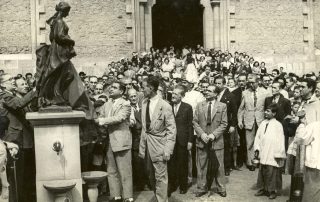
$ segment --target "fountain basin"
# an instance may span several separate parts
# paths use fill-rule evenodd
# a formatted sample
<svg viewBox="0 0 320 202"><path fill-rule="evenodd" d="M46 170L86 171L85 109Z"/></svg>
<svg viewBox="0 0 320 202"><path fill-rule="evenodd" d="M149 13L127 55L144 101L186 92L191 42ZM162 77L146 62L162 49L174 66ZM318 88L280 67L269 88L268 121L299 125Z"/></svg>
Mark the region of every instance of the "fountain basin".
<svg viewBox="0 0 320 202"><path fill-rule="evenodd" d="M74 188L76 184L75 182L65 181L51 181L43 184L43 187L49 191L54 194L62 194L66 193Z"/></svg>
<svg viewBox="0 0 320 202"><path fill-rule="evenodd" d="M87 172L82 172L82 177L85 182L89 184L96 184L100 182L106 178L108 174L106 173L108 172L98 171L91 171Z"/></svg>

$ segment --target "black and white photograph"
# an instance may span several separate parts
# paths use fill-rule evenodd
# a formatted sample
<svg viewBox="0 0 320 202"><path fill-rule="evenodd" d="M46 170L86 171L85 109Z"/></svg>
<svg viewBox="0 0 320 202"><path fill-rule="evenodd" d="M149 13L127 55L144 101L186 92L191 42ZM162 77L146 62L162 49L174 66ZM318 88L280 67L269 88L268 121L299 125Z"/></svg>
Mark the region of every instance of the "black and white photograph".
<svg viewBox="0 0 320 202"><path fill-rule="evenodd" d="M320 0L0 0L0 202L268 202L320 202Z"/></svg>

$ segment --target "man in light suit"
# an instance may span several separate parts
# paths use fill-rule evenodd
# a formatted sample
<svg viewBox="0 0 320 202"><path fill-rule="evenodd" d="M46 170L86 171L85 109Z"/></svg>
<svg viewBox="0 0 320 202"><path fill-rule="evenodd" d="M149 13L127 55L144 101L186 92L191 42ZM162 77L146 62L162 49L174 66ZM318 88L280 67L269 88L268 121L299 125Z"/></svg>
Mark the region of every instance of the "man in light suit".
<svg viewBox="0 0 320 202"><path fill-rule="evenodd" d="M142 130L139 151L139 156L146 160L147 167L150 183L155 193L155 196L158 202L168 202L168 179L167 164L173 152L176 139L176 127L172 107L164 100L157 96L157 92L160 82L157 77L149 76L143 83L144 94L146 98L142 104Z"/></svg>
<svg viewBox="0 0 320 202"><path fill-rule="evenodd" d="M200 197L207 193L209 188L211 187L207 187L207 177L208 157L208 151L214 149L220 166L219 165L218 171L214 177L214 180L218 189L218 194L223 197L226 197L226 193L224 169L224 141L223 134L227 127L228 123L227 112L227 105L216 100L219 93L219 89L215 86L211 85L205 90L205 96L206 100L198 104L196 108L193 121L193 125L197 135L196 144L197 149L196 151L197 155L196 159L197 163L197 182L198 192L196 193L196 197ZM212 140L212 145L209 149L208 143Z"/></svg>
<svg viewBox="0 0 320 202"><path fill-rule="evenodd" d="M256 169L252 165L251 161L254 157L253 145L257 128L264 119L264 111L265 99L270 95L268 91L263 88L258 86L259 80L258 76L254 74L249 74L247 83L248 85L248 89L244 91L243 90L241 103L238 112L238 125L240 129L245 128L246 132L247 159L247 166L250 171L254 171Z"/></svg>
<svg viewBox="0 0 320 202"><path fill-rule="evenodd" d="M101 111L101 118L96 119L96 121L99 125L103 125L107 127L109 135L109 142L107 152L107 171L109 175L108 180L110 191L110 196L113 197L112 201L118 202L122 201L129 202L133 201L132 168L132 158L131 154L132 140L132 136L129 129L129 119L131 111L130 103L122 98L123 94L124 94L126 89L124 85L120 82L114 81L110 88L110 100L103 105L103 109Z"/></svg>

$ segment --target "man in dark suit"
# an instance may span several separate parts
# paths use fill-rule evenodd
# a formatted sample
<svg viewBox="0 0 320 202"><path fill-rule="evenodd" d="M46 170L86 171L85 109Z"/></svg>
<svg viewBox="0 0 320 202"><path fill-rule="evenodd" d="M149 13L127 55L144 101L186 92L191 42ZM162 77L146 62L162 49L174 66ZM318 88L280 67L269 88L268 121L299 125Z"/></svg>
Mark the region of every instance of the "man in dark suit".
<svg viewBox="0 0 320 202"><path fill-rule="evenodd" d="M193 127L192 123L193 117L193 111L191 105L181 101L185 94L186 89L183 85L179 85L175 87L172 93L172 103L173 112L175 117L177 132L176 138L176 142L171 160L169 162L169 191L168 189L169 194L175 190L179 186L180 190L180 194L184 194L187 192L188 184L188 151L191 151L193 139Z"/></svg>
<svg viewBox="0 0 320 202"><path fill-rule="evenodd" d="M240 129L237 125L237 133L239 134L240 140L240 146L238 147L237 158L237 162L239 167L241 167L246 161L247 155L246 142L245 133L245 129ZM246 88L247 75L245 74L240 74L237 81L238 83L238 88L233 91L232 92L232 93L234 96L237 106L237 113L241 103L242 93Z"/></svg>
<svg viewBox="0 0 320 202"><path fill-rule="evenodd" d="M3 90L0 94L0 97L3 101L3 106L6 111L7 116L9 120L9 123L6 135L3 139L5 141L12 142L18 145L21 149L17 157L20 159L17 162L17 184L19 192L19 196L15 196L14 185L14 178L13 172L9 172L8 179L9 177L10 189L10 201L15 201L14 197L16 197L21 201L32 201L31 193L24 193L28 190L25 190L25 183L31 186L27 187L30 189L32 186L29 184L24 182L24 178L30 179L30 176L25 176L25 169L29 169L31 164L34 164L34 162L26 162L24 158L30 156L29 154L33 152L26 151L33 147L33 141L32 137L33 133L33 129L29 122L25 118L25 114L28 110L27 109L28 104L35 98L37 97L37 93L36 88L27 93L27 91L23 92L18 91L18 95L16 95L16 91L15 80L9 75L3 75L2 79L0 83ZM9 157L7 167L10 167L13 163L13 159ZM28 170L26 171L31 175L32 171ZM28 167L25 167L26 163L30 163Z"/></svg>
<svg viewBox="0 0 320 202"><path fill-rule="evenodd" d="M224 157L225 175L229 177L231 169L234 165L232 160L234 157L236 161L237 155L236 157L237 151L237 143L234 147L234 142L236 142L236 138L239 141L237 137L236 131L237 121L237 108L234 96L230 92L226 87L226 79L221 76L217 76L214 81L217 88L218 88L220 92L217 98L217 100L221 102L226 104L227 106L228 125L225 131L224 132ZM232 155L235 153L235 156Z"/></svg>
<svg viewBox="0 0 320 202"><path fill-rule="evenodd" d="M266 98L265 101L265 106L264 104L265 110L266 110L269 105L273 103L276 103L278 106L278 111L275 117L279 122L283 123L285 117L291 113L291 104L290 100L286 99L280 92L280 86L281 84L279 82L275 81L272 85L272 96ZM288 136L287 138L286 136L285 141L286 149L288 146Z"/></svg>
<svg viewBox="0 0 320 202"><path fill-rule="evenodd" d="M278 104L278 112L275 118L279 121L282 122L286 116L290 114L291 112L291 105L289 100L285 98L284 97L280 92L280 85L282 85L278 82L273 82L272 87L272 96L266 98L265 101L265 106L264 104L265 110L270 104L274 103Z"/></svg>
<svg viewBox="0 0 320 202"><path fill-rule="evenodd" d="M216 183L217 189L218 194L223 197L226 197L226 192L224 170L224 145L223 134L228 124L227 115L227 105L216 100L217 95L221 92L214 85L210 85L205 92L206 101L200 102L196 107L193 121L193 125L197 135L196 143L197 151L197 186L198 190L195 197L200 197L207 193L210 187L207 187L208 155L209 151L213 149L215 153L220 166L219 167L217 172L214 177L214 182ZM209 141L212 141L212 145L209 149Z"/></svg>
<svg viewBox="0 0 320 202"><path fill-rule="evenodd" d="M130 122L130 129L132 136L132 163L133 171L132 169L133 179L133 185L135 190L139 191L143 190L145 185L147 184L147 180L145 174L146 173L144 163L140 157L138 156L139 154L139 148L141 133L142 128L141 117L141 106L139 106L138 101L137 91L132 88L128 90L128 98L130 102L131 107Z"/></svg>

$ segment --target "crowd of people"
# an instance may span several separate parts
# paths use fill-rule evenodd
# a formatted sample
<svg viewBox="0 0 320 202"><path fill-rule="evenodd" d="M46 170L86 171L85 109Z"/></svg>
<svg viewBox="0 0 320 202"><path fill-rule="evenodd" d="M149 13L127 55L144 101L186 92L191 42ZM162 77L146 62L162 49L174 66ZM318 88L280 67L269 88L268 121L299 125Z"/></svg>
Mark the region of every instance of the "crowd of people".
<svg viewBox="0 0 320 202"><path fill-rule="evenodd" d="M291 174L293 182L295 173L301 172L305 175L304 201L319 201L320 160L318 156L320 145L318 128L320 119L320 75L312 72L299 76L292 72L285 72L283 67L269 69L263 61L259 62L244 52L233 53L214 49L206 50L199 45L193 48L185 46L180 50L173 46L161 49L151 48L149 52L133 53L131 58L123 58L108 65L103 75L88 75L84 72L79 73L87 94L94 108L93 127L82 129L81 160L82 171L93 170L106 170L108 174L107 182L100 187L100 193L108 192L113 201L133 201L133 191L153 190L158 202L168 201L168 197L179 188L179 194L186 194L195 177L197 182L196 198L213 191L222 197L227 197L226 176L232 176L232 172L241 172L245 167L252 172L259 168L257 183L258 191L255 196L266 196L270 199L275 199L282 191L282 174L286 173ZM25 75L18 74L14 77L1 70L0 75L0 138L10 149L19 147L17 164L19 193L19 201L33 201L35 170L32 126L24 117L27 112L37 110L37 90L35 86L34 77L30 72ZM2 197L9 185L4 175L0 174L2 185ZM306 169L297 169L296 163L302 161ZM301 155L302 145L306 146L306 155ZM15 151L12 156L8 155L8 164L12 163L10 159L14 159ZM7 167L5 163L0 163L2 171ZM80 124L80 127L89 127L90 124ZM14 182L8 173L9 183Z"/></svg>

